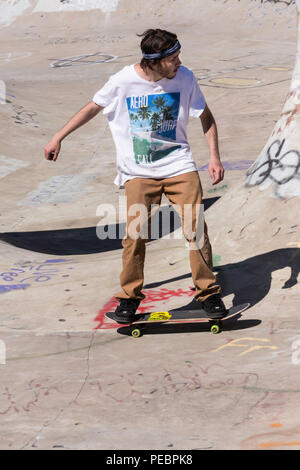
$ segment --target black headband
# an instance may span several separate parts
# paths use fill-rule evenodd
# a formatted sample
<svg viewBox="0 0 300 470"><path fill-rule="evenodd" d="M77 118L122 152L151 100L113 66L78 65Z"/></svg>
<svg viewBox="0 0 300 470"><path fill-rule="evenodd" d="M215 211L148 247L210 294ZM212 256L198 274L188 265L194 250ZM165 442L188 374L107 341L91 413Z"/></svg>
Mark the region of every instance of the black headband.
<svg viewBox="0 0 300 470"><path fill-rule="evenodd" d="M171 55L178 51L181 47L180 42L177 40L175 44L170 48L164 51L158 53L148 54L147 54L142 51L143 58L148 60L155 59L161 59Z"/></svg>

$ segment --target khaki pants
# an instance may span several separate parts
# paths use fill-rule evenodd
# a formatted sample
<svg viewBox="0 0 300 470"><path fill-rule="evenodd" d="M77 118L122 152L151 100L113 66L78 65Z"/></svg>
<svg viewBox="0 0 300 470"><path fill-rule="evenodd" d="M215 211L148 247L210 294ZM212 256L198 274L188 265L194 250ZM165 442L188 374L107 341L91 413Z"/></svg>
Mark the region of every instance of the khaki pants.
<svg viewBox="0 0 300 470"><path fill-rule="evenodd" d="M196 204L202 204L202 189L198 173L195 171L164 179L136 178L130 180L125 183L125 191L127 198L127 233L122 242L123 248L123 269L120 276L120 281L122 289L116 296L117 299L126 299L131 298L141 300L145 298L141 291L143 287L144 275L145 245L147 241L147 237L134 239L130 234L128 228L133 221L136 220L136 215L128 215L129 209L135 204L143 204L147 209L148 222L150 221L151 213L151 205L155 204L160 205L162 194L166 195L172 205L178 205L181 209L181 215L184 214L184 204L190 204L194 208ZM213 294L220 293L220 288L216 283L216 279L212 271L212 251L208 236L206 223L204 223L204 245L200 248L189 250L190 262L192 276L195 288L195 299L201 301ZM191 243L190 234L184 232L184 220L182 220L183 233L186 239ZM192 225L194 231L197 222L195 212L193 211Z"/></svg>

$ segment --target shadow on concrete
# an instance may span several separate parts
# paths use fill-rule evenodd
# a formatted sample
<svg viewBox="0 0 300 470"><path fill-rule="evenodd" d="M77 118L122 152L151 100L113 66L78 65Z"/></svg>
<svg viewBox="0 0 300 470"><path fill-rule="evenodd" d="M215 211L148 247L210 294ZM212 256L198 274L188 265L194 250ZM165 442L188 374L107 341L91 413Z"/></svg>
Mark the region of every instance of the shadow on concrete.
<svg viewBox="0 0 300 470"><path fill-rule="evenodd" d="M147 324L143 326L143 334L170 334L189 333L210 332L210 325L209 321L201 323L192 323L192 320L191 323L167 323L151 324ZM244 320L239 320L243 316L240 314L235 317L227 320L223 320L222 325L221 331L229 331L247 329L257 326L261 323L261 320L254 319ZM131 327L126 326L118 328L117 332L124 335L131 335Z"/></svg>
<svg viewBox="0 0 300 470"><path fill-rule="evenodd" d="M74 255L83 255L118 250L122 248L122 240L125 235L126 223L114 224L94 227L67 229L29 232L10 232L0 234L0 240L16 247L36 252L59 256ZM152 226L157 228L157 236L149 241L161 238L172 233L181 226L180 218L171 206L162 206L158 212L152 217ZM218 197L203 200L205 211L220 198ZM108 236L110 238L100 239L99 237ZM169 223L162 223L163 220Z"/></svg>
<svg viewBox="0 0 300 470"><path fill-rule="evenodd" d="M222 287L223 295L234 294L234 304L239 304L248 301L253 305L261 301L269 292L271 288L272 277L272 273L278 270L289 268L286 274L282 273L282 278L286 277L282 284L281 288L284 289L290 288L297 284L300 270L300 249L294 248L285 248L272 251L252 257L240 262L217 267L217 279Z"/></svg>
<svg viewBox="0 0 300 470"><path fill-rule="evenodd" d="M93 254L116 250L122 248L121 239L113 239L100 240L97 236L95 227L88 227L82 228L42 231L6 233L0 234L0 240L19 248L35 252L58 256L77 255L82 255ZM118 230L122 224L117 224ZM111 230L110 225L107 229Z"/></svg>
<svg viewBox="0 0 300 470"><path fill-rule="evenodd" d="M217 274L217 283L222 287L222 297L234 294L233 305L237 305L248 302L253 306L262 300L270 291L272 279L272 272L286 268L290 269L281 287L281 289L287 289L297 284L300 270L300 249L296 248L285 248L272 251L246 259L242 261L230 264L215 267L214 270ZM180 280L190 278L192 274L186 274L167 280L146 285L144 289L151 289ZM200 305L194 300L188 304L174 310L198 309ZM284 272L281 277L284 277Z"/></svg>

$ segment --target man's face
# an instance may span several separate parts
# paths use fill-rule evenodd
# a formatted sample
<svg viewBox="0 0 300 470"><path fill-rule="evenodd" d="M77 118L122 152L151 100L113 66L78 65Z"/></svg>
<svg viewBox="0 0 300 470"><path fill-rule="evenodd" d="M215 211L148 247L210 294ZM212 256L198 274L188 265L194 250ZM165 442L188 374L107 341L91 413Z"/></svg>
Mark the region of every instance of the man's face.
<svg viewBox="0 0 300 470"><path fill-rule="evenodd" d="M180 50L175 53L161 60L157 70L161 75L165 78L171 79L175 77L179 68L181 64L181 62L179 58L181 52Z"/></svg>

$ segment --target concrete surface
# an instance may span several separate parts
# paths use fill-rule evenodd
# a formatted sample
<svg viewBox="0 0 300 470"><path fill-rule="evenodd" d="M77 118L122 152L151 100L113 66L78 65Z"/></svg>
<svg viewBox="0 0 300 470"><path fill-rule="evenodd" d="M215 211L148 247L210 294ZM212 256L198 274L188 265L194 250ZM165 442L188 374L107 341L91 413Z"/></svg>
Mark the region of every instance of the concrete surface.
<svg viewBox="0 0 300 470"><path fill-rule="evenodd" d="M299 294L300 239L298 197L293 191L300 186L298 160L286 163L294 178L292 190L280 197L272 185L263 189L256 178L255 186L245 187L245 175L251 164L256 162L276 126L291 86L297 43L297 9L295 3L285 1L155 0L147 4L140 0L98 1L98 10L92 9L96 2L73 2L68 6L54 2L22 1L1 1L0 58L1 65L0 150L1 201L0 206L1 307L0 328L0 422L0 449L261 449L300 449L300 423L298 414L300 357ZM99 204L112 204L118 208L124 191L114 186L115 168L114 147L105 117L99 116L64 141L61 155L56 164L44 161L43 148L50 138L75 112L86 104L109 76L125 65L140 60L137 34L152 26L175 30L181 39L183 63L193 70L218 123L221 153L226 172L224 182L212 187L207 170L207 149L199 121L190 121L189 136L204 188L209 229L214 251L214 263L226 304L245 302L252 304L237 322L228 322L222 334L212 336L202 325L179 325L154 328L138 340L120 333L117 327L104 319L104 313L115 305L113 294L118 290L121 261L120 240L102 241L96 237L96 226L105 223L97 211ZM145 294L140 311L173 309L191 304L193 293L185 241L165 238L148 243ZM120 206L118 220L108 220L124 228L124 213ZM297 102L289 116L299 124ZM297 156L299 142L292 141Z"/></svg>

